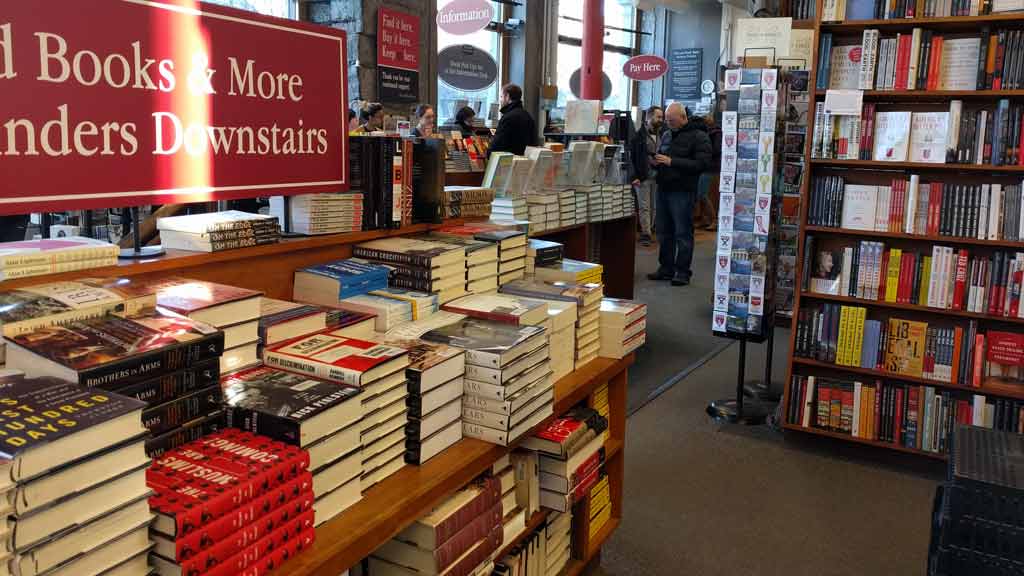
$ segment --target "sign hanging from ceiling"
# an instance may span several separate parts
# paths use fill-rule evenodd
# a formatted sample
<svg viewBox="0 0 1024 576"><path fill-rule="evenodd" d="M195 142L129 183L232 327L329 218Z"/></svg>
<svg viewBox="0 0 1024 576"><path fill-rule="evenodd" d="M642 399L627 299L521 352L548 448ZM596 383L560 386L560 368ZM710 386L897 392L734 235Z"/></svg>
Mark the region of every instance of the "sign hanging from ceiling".
<svg viewBox="0 0 1024 576"><path fill-rule="evenodd" d="M438 55L438 75L443 82L453 88L466 91L478 91L490 87L497 80L498 70L497 64L490 54L471 45L462 44L445 47Z"/></svg>
<svg viewBox="0 0 1024 576"><path fill-rule="evenodd" d="M2 2L0 14L0 214L214 200L347 189L346 82L345 32L203 4L166 1L105 0L83 3L79 0L51 0L42 11L36 2Z"/></svg>
<svg viewBox="0 0 1024 576"><path fill-rule="evenodd" d="M458 35L469 35L485 28L490 24L494 17L494 10L491 0L453 0L437 11L437 26L449 34Z"/></svg>
<svg viewBox="0 0 1024 576"><path fill-rule="evenodd" d="M640 81L654 80L665 74L669 70L668 62L664 59L655 55L638 55L626 61L623 66L623 74L628 78Z"/></svg>

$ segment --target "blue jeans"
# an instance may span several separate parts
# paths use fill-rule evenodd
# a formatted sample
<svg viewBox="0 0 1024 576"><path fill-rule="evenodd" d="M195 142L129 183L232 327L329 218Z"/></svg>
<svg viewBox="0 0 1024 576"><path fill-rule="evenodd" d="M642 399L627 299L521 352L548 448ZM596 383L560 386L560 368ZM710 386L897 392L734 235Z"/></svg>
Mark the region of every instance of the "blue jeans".
<svg viewBox="0 0 1024 576"><path fill-rule="evenodd" d="M657 274L679 280L689 281L692 275L691 267L694 244L693 211L695 198L693 193L681 190L668 191L658 186L655 215L656 219L656 231L659 243L659 269Z"/></svg>

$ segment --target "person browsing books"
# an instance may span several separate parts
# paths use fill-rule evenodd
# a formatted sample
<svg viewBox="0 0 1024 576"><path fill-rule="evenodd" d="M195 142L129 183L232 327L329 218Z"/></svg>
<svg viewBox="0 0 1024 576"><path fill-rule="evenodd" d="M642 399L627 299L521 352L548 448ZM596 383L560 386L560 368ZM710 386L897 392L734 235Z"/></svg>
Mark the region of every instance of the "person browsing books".
<svg viewBox="0 0 1024 576"><path fill-rule="evenodd" d="M508 152L521 156L525 154L526 147L534 145L536 141L536 124L532 116L523 106L522 101L523 93L522 88L514 84L508 84L502 88L500 111L502 115L490 146L489 152Z"/></svg>
<svg viewBox="0 0 1024 576"><path fill-rule="evenodd" d="M436 115L433 107L428 104L422 104L416 107L415 114L418 122L411 132L412 136L420 138L429 138L434 136L434 122Z"/></svg>
<svg viewBox="0 0 1024 576"><path fill-rule="evenodd" d="M664 132L654 160L657 170L656 230L659 242L659 267L656 272L648 274L648 278L654 280L669 280L675 287L689 284L692 274L691 266L694 244L693 211L698 192L698 184L701 173L709 166L712 158L712 149L705 122L699 117L691 118L689 113L680 103L673 103L666 109L666 120L668 127Z"/></svg>
<svg viewBox="0 0 1024 576"><path fill-rule="evenodd" d="M664 124L664 111L660 106L652 105L646 110L646 119L642 126L638 129L632 144L631 157L633 165L633 179L632 183L636 191L637 204L640 229L640 243L644 246L649 246L651 242L652 211L656 187L656 169L654 158L659 149L661 135Z"/></svg>

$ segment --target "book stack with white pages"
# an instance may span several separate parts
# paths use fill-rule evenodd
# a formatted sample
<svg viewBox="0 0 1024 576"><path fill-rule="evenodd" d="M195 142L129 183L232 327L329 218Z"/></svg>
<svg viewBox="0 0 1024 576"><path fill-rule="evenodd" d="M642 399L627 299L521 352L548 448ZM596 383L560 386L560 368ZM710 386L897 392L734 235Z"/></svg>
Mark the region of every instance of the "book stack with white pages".
<svg viewBox="0 0 1024 576"><path fill-rule="evenodd" d="M270 198L270 214L280 221L282 228L290 232L310 235L340 233L361 231L363 222L363 194L359 192L353 193L329 193L305 194L286 197L276 196Z"/></svg>
<svg viewBox="0 0 1024 576"><path fill-rule="evenodd" d="M496 244L467 236L437 232L433 232L425 238L437 241L464 247L466 259L465 286L467 293L471 294L487 292L497 289L498 283L498 265L499 261L498 248Z"/></svg>

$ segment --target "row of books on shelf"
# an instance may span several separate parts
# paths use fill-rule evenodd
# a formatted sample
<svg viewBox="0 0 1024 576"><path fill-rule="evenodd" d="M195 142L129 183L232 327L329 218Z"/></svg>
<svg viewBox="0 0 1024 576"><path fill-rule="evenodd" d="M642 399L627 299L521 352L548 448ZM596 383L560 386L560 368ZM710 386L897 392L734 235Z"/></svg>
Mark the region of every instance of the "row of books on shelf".
<svg viewBox="0 0 1024 576"><path fill-rule="evenodd" d="M823 176L815 179L810 195L808 225L855 230L1013 242L1024 238L1024 212L1022 208L1022 189L1020 185L998 184L946 184L939 182L921 182L919 176L913 174L909 179L895 178L889 186L847 184L842 176Z"/></svg>
<svg viewBox="0 0 1024 576"><path fill-rule="evenodd" d="M981 28L981 36L942 35L926 29L914 28L910 34L898 33L884 39L878 29L864 29L860 44L833 45L832 33L823 33L820 41L818 89L874 90L887 91L928 90L972 91L977 90L1015 90L1024 85L1024 58L1020 57L1024 33L1016 29L991 29L986 26Z"/></svg>
<svg viewBox="0 0 1024 576"><path fill-rule="evenodd" d="M940 390L930 386L908 385L877 381L864 381L816 376L794 375L789 389L788 422L796 426L826 430L865 440L889 443L911 449L941 454L950 452L953 431L957 425L971 425L1009 432L1024 433L1024 402Z"/></svg>
<svg viewBox="0 0 1024 576"><path fill-rule="evenodd" d="M867 20L880 20L947 17L956 16L975 16L1010 12L1024 9L1024 5L1015 0L825 0L822 10L822 22L831 22Z"/></svg>
<svg viewBox="0 0 1024 576"><path fill-rule="evenodd" d="M1024 148L1022 126L1024 107L1011 104L1004 98L992 110L980 109L963 110L962 101L952 100L949 112L877 111L877 104L865 103L859 115L832 115L825 112L825 104L820 102L816 106L815 130L812 141L813 158L947 164L1001 165L1014 166L1024 164Z"/></svg>
<svg viewBox="0 0 1024 576"><path fill-rule="evenodd" d="M815 256L814 270L804 287L812 293L843 296L889 303L907 304L944 310L963 311L987 315L995 319L1004 318L1019 319L1024 317L1020 304L1024 261L1020 253L996 252L990 255L974 256L968 250L934 245L930 255L894 248L887 249L882 242L863 241L837 250L818 249ZM815 239L809 236L807 243L810 253L815 253Z"/></svg>

